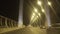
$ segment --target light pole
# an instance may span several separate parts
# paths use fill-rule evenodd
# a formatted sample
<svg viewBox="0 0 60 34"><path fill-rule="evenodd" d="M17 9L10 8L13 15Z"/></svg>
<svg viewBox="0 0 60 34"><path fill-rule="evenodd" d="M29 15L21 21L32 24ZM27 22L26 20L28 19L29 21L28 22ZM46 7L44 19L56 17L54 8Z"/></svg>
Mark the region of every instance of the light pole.
<svg viewBox="0 0 60 34"><path fill-rule="evenodd" d="M50 15L49 8L49 7L51 4L52 3L48 2L48 0L44 0L44 5L45 3L44 7L46 12L45 13L46 17L47 21L46 19L46 24L44 25L48 25L45 27L51 27Z"/></svg>
<svg viewBox="0 0 60 34"><path fill-rule="evenodd" d="M23 23L23 0L18 1L20 2L19 5L19 12L18 23L18 27L22 27Z"/></svg>

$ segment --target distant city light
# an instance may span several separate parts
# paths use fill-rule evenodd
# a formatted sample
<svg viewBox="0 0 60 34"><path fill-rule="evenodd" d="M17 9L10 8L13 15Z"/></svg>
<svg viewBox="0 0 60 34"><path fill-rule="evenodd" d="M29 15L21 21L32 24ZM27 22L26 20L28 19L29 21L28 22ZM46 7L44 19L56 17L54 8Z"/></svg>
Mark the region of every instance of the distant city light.
<svg viewBox="0 0 60 34"><path fill-rule="evenodd" d="M37 4L41 6L42 3L40 2L42 1L38 1Z"/></svg>
<svg viewBox="0 0 60 34"><path fill-rule="evenodd" d="M51 2L47 2L49 3L47 4L51 6Z"/></svg>

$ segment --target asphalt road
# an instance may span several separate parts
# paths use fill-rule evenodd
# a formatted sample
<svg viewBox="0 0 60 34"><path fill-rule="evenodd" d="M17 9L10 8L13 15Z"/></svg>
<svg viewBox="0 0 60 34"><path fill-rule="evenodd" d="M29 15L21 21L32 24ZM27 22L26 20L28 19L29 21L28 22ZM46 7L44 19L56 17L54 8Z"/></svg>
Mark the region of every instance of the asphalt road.
<svg viewBox="0 0 60 34"><path fill-rule="evenodd" d="M26 27L21 29L20 29L8 32L4 33L0 33L3 34L45 34L44 31L42 31L37 28L32 28Z"/></svg>

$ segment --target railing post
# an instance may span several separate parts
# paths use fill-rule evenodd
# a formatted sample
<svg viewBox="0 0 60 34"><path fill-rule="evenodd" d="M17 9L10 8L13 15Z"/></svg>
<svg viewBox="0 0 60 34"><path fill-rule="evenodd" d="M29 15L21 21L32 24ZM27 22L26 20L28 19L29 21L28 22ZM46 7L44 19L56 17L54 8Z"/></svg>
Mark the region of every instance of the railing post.
<svg viewBox="0 0 60 34"><path fill-rule="evenodd" d="M8 27L7 22L7 18L5 18L5 23L6 27Z"/></svg>
<svg viewBox="0 0 60 34"><path fill-rule="evenodd" d="M17 21L7 18L3 16L0 16L0 27L13 27L18 26Z"/></svg>
<svg viewBox="0 0 60 34"><path fill-rule="evenodd" d="M2 27L2 19L0 15L0 24Z"/></svg>
<svg viewBox="0 0 60 34"><path fill-rule="evenodd" d="M15 28L15 26L16 24L14 20L13 24Z"/></svg>
<svg viewBox="0 0 60 34"><path fill-rule="evenodd" d="M2 25L2 17L1 19L1 27Z"/></svg>
<svg viewBox="0 0 60 34"><path fill-rule="evenodd" d="M8 26L11 27L11 23L9 18L8 21Z"/></svg>
<svg viewBox="0 0 60 34"><path fill-rule="evenodd" d="M13 28L13 20L11 20L11 24Z"/></svg>

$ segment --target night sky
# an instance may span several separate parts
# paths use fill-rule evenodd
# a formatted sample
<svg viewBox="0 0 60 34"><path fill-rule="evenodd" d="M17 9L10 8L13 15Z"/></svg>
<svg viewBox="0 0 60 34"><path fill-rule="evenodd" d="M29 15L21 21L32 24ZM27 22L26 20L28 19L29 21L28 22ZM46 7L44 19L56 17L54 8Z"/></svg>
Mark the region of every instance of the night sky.
<svg viewBox="0 0 60 34"><path fill-rule="evenodd" d="M10 18L11 18L17 21L18 20L18 13L19 13L19 0L0 0L0 15ZM23 4L23 21L25 25L29 24L29 21L30 21L31 10L32 11L32 5L29 2L32 2L33 5L33 3L35 0L24 0L24 4ZM56 12L57 16L56 18L54 18L55 16L53 18L51 17L52 20L55 20L56 22L60 22L60 0L50 0L52 3L53 8L54 8L55 12ZM52 12L52 10L49 11ZM58 19L57 17L59 17ZM34 3L34 4L36 4ZM52 13L53 14L53 13ZM52 15L51 15L52 16Z"/></svg>
<svg viewBox="0 0 60 34"><path fill-rule="evenodd" d="M19 11L18 13L19 9L19 0L0 0L0 15L10 18L15 19L13 20L18 20L18 15Z"/></svg>
<svg viewBox="0 0 60 34"><path fill-rule="evenodd" d="M53 10L51 9L51 7L49 7L49 10L50 10L50 18L51 18L52 23L60 23L60 0L50 0L52 4L52 7L54 9L54 12L53 12ZM30 18L33 9L32 9L32 6L35 4L34 2L35 2L35 0L24 0L23 15L24 18L23 18L24 24L28 25L29 24ZM31 3L33 4L33 5L31 5ZM55 12L56 14L53 13ZM30 3L30 2L32 2ZM34 3L34 4L33 3ZM32 10L31 9L32 9Z"/></svg>

